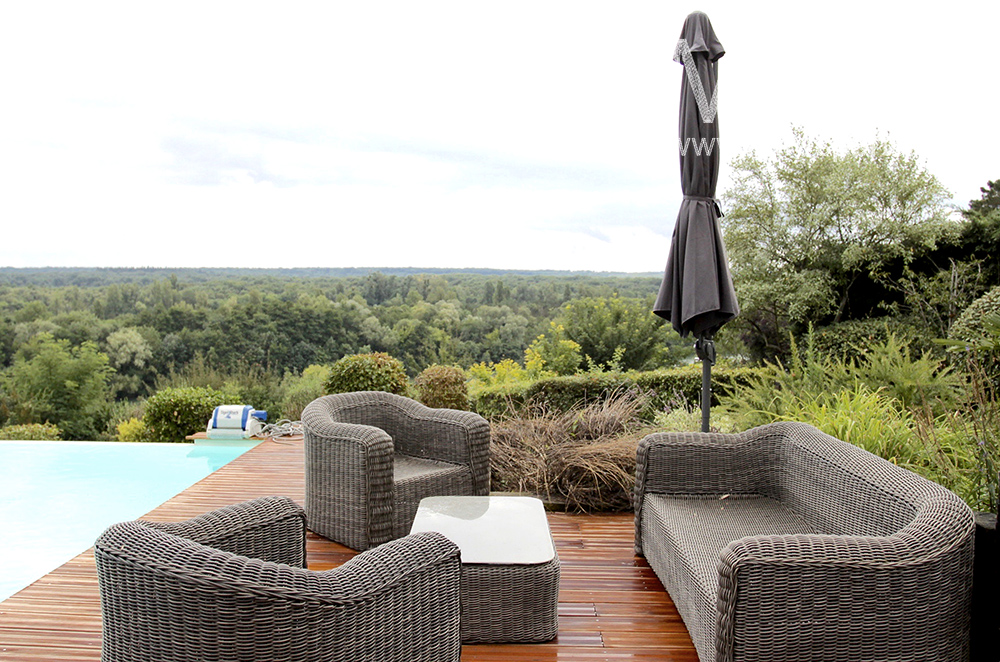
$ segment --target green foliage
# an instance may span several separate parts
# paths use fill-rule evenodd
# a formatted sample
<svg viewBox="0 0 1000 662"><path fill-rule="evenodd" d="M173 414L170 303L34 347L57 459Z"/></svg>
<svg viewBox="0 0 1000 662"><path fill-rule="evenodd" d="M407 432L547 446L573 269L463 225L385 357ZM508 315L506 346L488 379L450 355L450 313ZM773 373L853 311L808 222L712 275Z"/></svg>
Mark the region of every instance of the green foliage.
<svg viewBox="0 0 1000 662"><path fill-rule="evenodd" d="M225 404L235 404L233 394L214 389L201 387L179 387L160 390L147 400L143 420L151 442L183 442L187 436L206 429L207 424L216 407Z"/></svg>
<svg viewBox="0 0 1000 662"><path fill-rule="evenodd" d="M870 316L890 297L886 276L930 251L941 238L958 231L956 223L948 219L947 190L920 163L915 154L901 154L892 143L881 140L840 153L829 143L821 143L794 129L794 144L776 152L772 160L764 161L752 153L733 160L733 186L725 193L727 211L722 223L742 313L734 323L742 329L748 346L759 358L783 355L788 331L826 323Z"/></svg>
<svg viewBox="0 0 1000 662"><path fill-rule="evenodd" d="M815 349L819 354L828 355L846 360L859 359L871 348L878 345L885 344L891 334L911 348L920 351L929 351L935 348L934 344L920 334L918 329L895 318L889 317L881 317L856 320L850 320L829 326L818 328L813 332L813 340Z"/></svg>
<svg viewBox="0 0 1000 662"><path fill-rule="evenodd" d="M930 408L934 413L940 413L958 403L962 381L950 367L926 352L916 361L911 356L909 348L890 332L884 343L872 345L856 359L845 359L821 352L817 349L813 334L808 334L805 351L801 352L796 343L792 343L791 358L787 368L781 362L767 363L754 373L748 373L744 382L733 384L734 388L722 398L724 407L744 426L752 427L780 420L789 420L802 410L803 403L813 403L817 406L829 406L838 393L857 389L861 386L891 399L903 410Z"/></svg>
<svg viewBox="0 0 1000 662"><path fill-rule="evenodd" d="M890 332L884 343L872 345L857 363L857 377L873 390L882 389L905 409L929 408L936 416L957 407L964 383L959 374L937 357L925 352L918 358L912 358L909 346Z"/></svg>
<svg viewBox="0 0 1000 662"><path fill-rule="evenodd" d="M288 372L282 382L281 389L284 394L284 400L281 406L280 416L295 421L300 419L302 410L312 401L326 394L326 389L325 385L330 375L330 365L310 365L304 369L300 376Z"/></svg>
<svg viewBox="0 0 1000 662"><path fill-rule="evenodd" d="M150 441L150 437L149 432L143 420L136 418L132 418L121 422L116 426L116 439L120 442L143 442Z"/></svg>
<svg viewBox="0 0 1000 662"><path fill-rule="evenodd" d="M0 427L0 440L41 441L54 441L63 439L60 429L55 425L48 423L30 423L28 424L17 424Z"/></svg>
<svg viewBox="0 0 1000 662"><path fill-rule="evenodd" d="M95 439L104 426L103 421L109 398L108 382L112 373L107 356L97 350L96 344L88 341L74 348L66 339L56 339L47 334L39 334L19 349L12 365L2 377L4 395L3 408L9 421L16 423L51 423L57 425L68 440Z"/></svg>
<svg viewBox="0 0 1000 662"><path fill-rule="evenodd" d="M409 383L402 362L385 353L377 352L366 354L359 354L345 357L336 362L331 369L330 375L326 382L327 393L342 393L360 391L382 391L403 395L409 393Z"/></svg>
<svg viewBox="0 0 1000 662"><path fill-rule="evenodd" d="M818 353L810 335L804 352L793 343L789 366L767 363L723 400L723 406L739 430L780 420L805 421L836 437L859 446L936 481L960 494L973 508L995 502L998 435L1000 413L992 387L983 369L966 370L964 377L926 352L915 360L906 346L891 332L884 343L873 345L855 361ZM976 353L966 355L974 361Z"/></svg>
<svg viewBox="0 0 1000 662"><path fill-rule="evenodd" d="M954 339L972 342L979 342L986 338L988 334L985 321L988 317L1000 315L1000 286L996 286L970 304L962 313L951 328L950 335Z"/></svg>
<svg viewBox="0 0 1000 662"><path fill-rule="evenodd" d="M553 375L571 375L576 373L582 361L581 348L580 344L566 337L565 328L561 325L550 321L550 332L546 334L539 334L525 352L525 367L533 374L539 376L544 374Z"/></svg>
<svg viewBox="0 0 1000 662"><path fill-rule="evenodd" d="M564 377L543 378L534 382L525 390L527 400L551 410L561 412L602 402L616 393L627 392L635 385L624 373L605 373L583 374Z"/></svg>
<svg viewBox="0 0 1000 662"><path fill-rule="evenodd" d="M105 341L106 351L109 358L109 363L115 371L112 381L112 387L117 397L127 399L137 397L146 393L146 385L152 378L151 362L153 358L153 352L149 342L136 327L122 327L111 333Z"/></svg>
<svg viewBox="0 0 1000 662"><path fill-rule="evenodd" d="M652 302L642 299L613 296L598 298L583 298L570 301L563 307L559 320L565 334L565 338L578 344L580 353L594 364L611 365L618 361L622 369L648 369L662 365L666 359L664 353L670 331L664 325L664 321L652 313Z"/></svg>
<svg viewBox="0 0 1000 662"><path fill-rule="evenodd" d="M422 371L415 381L415 385L419 401L428 407L467 410L469 406L468 390L464 370L453 366L432 365Z"/></svg>
<svg viewBox="0 0 1000 662"><path fill-rule="evenodd" d="M688 366L648 371L587 373L568 376L532 379L524 369L505 371L503 375L520 374L520 378L494 378L485 383L471 370L475 387L470 389L472 409L487 418L504 417L515 413L528 402L544 406L553 411L566 411L576 406L597 403L622 390L644 396L643 417L650 421L656 413L676 408L678 402L700 403L702 376L700 363ZM756 368L736 367L721 364L714 367L712 375L713 403L718 404L718 397L732 392L736 385L745 385L761 370Z"/></svg>
<svg viewBox="0 0 1000 662"><path fill-rule="evenodd" d="M210 363L203 355L199 354L179 371L173 370L167 375L156 379L157 389L198 387L224 391L230 397L230 401L222 404L244 404L267 412L272 419L278 416L282 409L284 400L283 382L275 372L267 370L259 365L250 364L240 361L232 369L217 366Z"/></svg>

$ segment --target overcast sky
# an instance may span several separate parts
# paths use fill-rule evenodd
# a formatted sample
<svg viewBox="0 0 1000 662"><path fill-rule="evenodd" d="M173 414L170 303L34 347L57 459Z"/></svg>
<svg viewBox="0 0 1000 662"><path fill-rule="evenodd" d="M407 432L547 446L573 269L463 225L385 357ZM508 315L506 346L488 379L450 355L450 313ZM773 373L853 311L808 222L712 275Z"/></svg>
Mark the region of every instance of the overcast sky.
<svg viewBox="0 0 1000 662"><path fill-rule="evenodd" d="M676 145L681 66L670 60L685 16L696 8L707 12L727 53L720 61L719 107L724 191L731 158L752 149L764 157L791 140L791 125L846 148L887 136L903 151L915 151L963 207L989 179L1000 179L1000 133L994 125L1000 94L996 79L1000 2L908 4L871 1L830 3L569 1L243 2L3 2L0 15L0 266L319 266L474 267L647 272L662 271L681 194Z"/></svg>

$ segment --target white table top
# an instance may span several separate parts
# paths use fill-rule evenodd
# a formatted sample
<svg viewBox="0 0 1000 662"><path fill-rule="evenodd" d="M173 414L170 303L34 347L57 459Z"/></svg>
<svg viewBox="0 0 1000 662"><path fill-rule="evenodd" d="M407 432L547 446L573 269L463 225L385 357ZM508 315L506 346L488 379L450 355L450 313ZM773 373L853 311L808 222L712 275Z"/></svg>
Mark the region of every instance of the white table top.
<svg viewBox="0 0 1000 662"><path fill-rule="evenodd" d="M510 565L546 563L553 560L555 553L543 505L540 500L529 497L502 496L484 497L462 496L425 497L420 504L410 532L438 531L460 546L463 563Z"/></svg>

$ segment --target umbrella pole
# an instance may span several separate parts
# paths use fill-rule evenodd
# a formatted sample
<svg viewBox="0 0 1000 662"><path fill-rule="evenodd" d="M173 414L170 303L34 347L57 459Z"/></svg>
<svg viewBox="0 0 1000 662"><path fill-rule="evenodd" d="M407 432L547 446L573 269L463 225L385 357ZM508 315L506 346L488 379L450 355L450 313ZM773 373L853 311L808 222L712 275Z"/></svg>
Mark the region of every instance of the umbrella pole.
<svg viewBox="0 0 1000 662"><path fill-rule="evenodd" d="M702 417L701 431L706 433L710 431L711 384L711 368L716 356L713 335L707 334L699 336L695 346L697 357L701 359L703 368L701 401Z"/></svg>
<svg viewBox="0 0 1000 662"><path fill-rule="evenodd" d="M710 431L711 382L711 371L712 361L703 358L702 391L701 400L702 418L701 431L705 433Z"/></svg>

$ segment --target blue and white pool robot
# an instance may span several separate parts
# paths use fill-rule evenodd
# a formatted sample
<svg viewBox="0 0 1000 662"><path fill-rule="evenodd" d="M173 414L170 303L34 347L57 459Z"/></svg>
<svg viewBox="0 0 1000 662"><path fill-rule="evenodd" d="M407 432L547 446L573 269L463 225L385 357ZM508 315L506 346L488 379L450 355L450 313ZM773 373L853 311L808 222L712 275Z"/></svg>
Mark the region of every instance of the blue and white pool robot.
<svg viewBox="0 0 1000 662"><path fill-rule="evenodd" d="M257 435L263 430L267 417L267 411L259 411L248 405L221 405L216 407L207 426L207 435L209 439L246 439Z"/></svg>

